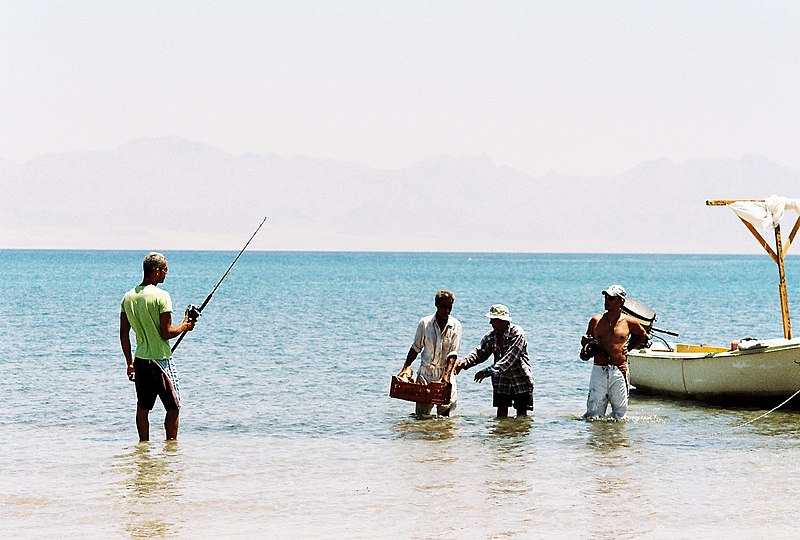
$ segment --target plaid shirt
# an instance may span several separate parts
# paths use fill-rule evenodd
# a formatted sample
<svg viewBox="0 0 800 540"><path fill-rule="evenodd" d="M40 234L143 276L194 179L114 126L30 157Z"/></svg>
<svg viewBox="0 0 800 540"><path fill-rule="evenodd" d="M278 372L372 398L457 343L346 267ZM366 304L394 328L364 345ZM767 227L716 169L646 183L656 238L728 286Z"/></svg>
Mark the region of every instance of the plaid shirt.
<svg viewBox="0 0 800 540"><path fill-rule="evenodd" d="M523 329L515 324L510 324L504 335L505 350L503 352L498 345L496 332L492 330L483 337L479 346L464 358L464 370L469 368L485 361L494 354L494 364L482 370L491 376L494 391L499 394L506 394L510 395L529 392L534 389L534 379L530 365L530 358L527 351L527 341Z"/></svg>

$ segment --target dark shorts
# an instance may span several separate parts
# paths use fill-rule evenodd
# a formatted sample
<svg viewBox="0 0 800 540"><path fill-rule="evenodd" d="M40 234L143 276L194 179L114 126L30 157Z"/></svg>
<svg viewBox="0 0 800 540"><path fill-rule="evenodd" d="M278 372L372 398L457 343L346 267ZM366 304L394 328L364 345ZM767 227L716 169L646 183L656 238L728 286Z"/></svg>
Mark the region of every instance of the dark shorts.
<svg viewBox="0 0 800 540"><path fill-rule="evenodd" d="M156 361L134 358L135 384L137 398L137 407L148 411L153 409L156 397L160 398L164 407L167 411L180 409L180 400L175 385Z"/></svg>
<svg viewBox="0 0 800 540"><path fill-rule="evenodd" d="M515 394L502 394L495 392L493 394L493 407L512 407L517 410L533 410L533 391Z"/></svg>

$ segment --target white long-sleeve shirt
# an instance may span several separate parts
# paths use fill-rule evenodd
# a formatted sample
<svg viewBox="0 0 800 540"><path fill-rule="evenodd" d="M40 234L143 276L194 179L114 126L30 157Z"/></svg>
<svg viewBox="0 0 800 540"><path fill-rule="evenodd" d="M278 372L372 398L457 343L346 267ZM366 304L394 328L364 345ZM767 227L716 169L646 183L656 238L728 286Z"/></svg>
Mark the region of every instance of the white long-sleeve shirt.
<svg viewBox="0 0 800 540"><path fill-rule="evenodd" d="M420 369L431 368L437 370L446 368L448 356L458 356L461 341L462 327L461 323L450 315L444 329L441 331L434 314L420 319L412 347L420 356Z"/></svg>

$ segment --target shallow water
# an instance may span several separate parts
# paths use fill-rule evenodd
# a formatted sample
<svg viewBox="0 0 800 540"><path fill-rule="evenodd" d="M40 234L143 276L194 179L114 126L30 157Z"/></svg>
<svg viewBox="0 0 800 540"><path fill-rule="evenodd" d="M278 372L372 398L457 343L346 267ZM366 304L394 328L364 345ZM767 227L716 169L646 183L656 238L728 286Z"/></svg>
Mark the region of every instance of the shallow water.
<svg viewBox="0 0 800 540"><path fill-rule="evenodd" d="M775 338L781 331L774 264L767 257L454 254L247 253L220 288L197 326L176 352L183 402L179 442L163 443L159 404L150 419L154 443L136 443L133 386L127 380L117 338L118 304L123 292L139 281L140 252L1 251L3 302L0 306L0 445L0 528L5 536L36 537L175 538L263 536L369 538L570 537L625 538L795 536L793 511L797 504L800 413L781 409L749 426L737 427L764 412L633 395L628 422L582 421L590 367L577 359L578 341L590 316L602 308L600 290L617 281L658 312L658 326L678 331L689 341L725 344L746 335ZM444 286L457 292L454 314L464 325L463 354L489 329L482 315L491 303L504 302L528 334L536 378L536 410L531 418L494 419L490 383L474 384L471 371L459 376L460 403L455 418L415 419L412 404L388 398L389 377L400 369L418 318L433 311L433 293ZM177 306L201 302L228 266L235 253L169 252L170 274L165 285ZM787 272L793 306L799 267L792 257Z"/></svg>

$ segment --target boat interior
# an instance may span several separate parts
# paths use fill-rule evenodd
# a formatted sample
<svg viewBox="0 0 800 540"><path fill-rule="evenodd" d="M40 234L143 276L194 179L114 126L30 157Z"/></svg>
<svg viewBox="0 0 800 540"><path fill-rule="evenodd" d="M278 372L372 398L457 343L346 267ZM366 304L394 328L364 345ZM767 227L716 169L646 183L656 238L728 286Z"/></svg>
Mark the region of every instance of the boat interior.
<svg viewBox="0 0 800 540"><path fill-rule="evenodd" d="M709 353L726 352L732 349L725 347L721 347L705 345L700 345L677 343L675 346L675 352L682 353Z"/></svg>

